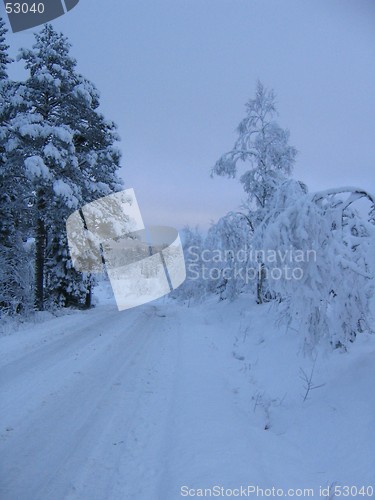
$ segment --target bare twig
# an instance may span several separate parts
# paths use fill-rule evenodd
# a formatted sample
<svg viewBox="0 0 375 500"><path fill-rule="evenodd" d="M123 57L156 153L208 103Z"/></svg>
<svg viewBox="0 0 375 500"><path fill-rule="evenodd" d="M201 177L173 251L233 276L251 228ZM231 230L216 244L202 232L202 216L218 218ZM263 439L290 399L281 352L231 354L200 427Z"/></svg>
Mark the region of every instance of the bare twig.
<svg viewBox="0 0 375 500"><path fill-rule="evenodd" d="M305 383L304 388L306 390L303 400L304 403L306 401L311 390L312 390L323 387L325 384L314 385L313 382L313 377L317 359L317 356L316 356L313 363L311 371L309 375L301 368L300 369L300 377Z"/></svg>

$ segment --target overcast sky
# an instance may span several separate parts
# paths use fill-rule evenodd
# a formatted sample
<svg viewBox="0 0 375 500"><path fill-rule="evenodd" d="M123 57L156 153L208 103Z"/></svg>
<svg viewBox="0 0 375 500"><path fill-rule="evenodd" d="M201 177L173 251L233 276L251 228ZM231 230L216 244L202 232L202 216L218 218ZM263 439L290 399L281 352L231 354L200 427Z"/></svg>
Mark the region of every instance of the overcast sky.
<svg viewBox="0 0 375 500"><path fill-rule="evenodd" d="M291 143L300 151L293 176L306 182L312 191L337 186L355 185L375 192L375 0L182 0L81 0L77 7L52 24L68 36L73 46L72 54L78 61L78 70L94 82L101 91L101 110L119 126L123 156L125 186L135 188L145 224L169 224L180 228L185 224L206 226L240 204L243 195L238 181L209 177L210 169L221 154L230 149L236 137L235 128L244 116L246 101L253 96L257 78L277 93L280 124L291 131ZM22 46L29 47L34 42L30 31L9 35L12 55ZM22 71L17 62L10 75L19 78Z"/></svg>

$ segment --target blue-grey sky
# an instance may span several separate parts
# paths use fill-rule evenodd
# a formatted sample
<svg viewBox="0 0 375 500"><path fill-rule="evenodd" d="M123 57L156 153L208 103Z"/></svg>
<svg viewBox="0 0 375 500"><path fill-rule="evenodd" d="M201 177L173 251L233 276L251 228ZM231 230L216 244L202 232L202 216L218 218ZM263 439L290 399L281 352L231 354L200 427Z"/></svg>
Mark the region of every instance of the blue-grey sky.
<svg viewBox="0 0 375 500"><path fill-rule="evenodd" d="M357 185L375 192L375 7L374 0L146 0L80 0L79 6L52 24L70 38L80 72L93 81L101 91L101 110L119 125L123 158L125 186L135 188L145 224L170 224L180 228L185 224L207 227L209 223L239 205L243 196L238 181L209 177L209 171L220 155L231 148L236 137L235 129L245 112L244 104L254 94L256 79L275 90L278 98L279 122L291 131L291 143L300 151L293 176L306 182L312 191L336 186ZM8 35L13 55L22 46L30 46L34 40L29 31ZM11 71L12 77L20 76L22 72L18 62Z"/></svg>

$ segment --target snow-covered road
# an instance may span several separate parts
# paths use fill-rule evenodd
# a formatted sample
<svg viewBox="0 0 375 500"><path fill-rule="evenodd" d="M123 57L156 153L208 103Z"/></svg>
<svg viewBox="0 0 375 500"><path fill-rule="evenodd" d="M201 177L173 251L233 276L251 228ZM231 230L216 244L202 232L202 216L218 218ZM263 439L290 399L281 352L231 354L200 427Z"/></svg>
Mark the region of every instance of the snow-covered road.
<svg viewBox="0 0 375 500"><path fill-rule="evenodd" d="M234 455L247 456L248 446L242 430L247 424L244 416L240 426L232 399L234 394L223 376L222 352L216 344L217 328L201 317L180 307L148 305L121 313L115 307L106 305L93 310L51 319L3 338L0 373L0 390L2 394L1 437L1 498L5 500L112 499L169 500L180 498L180 486L223 480L219 475L224 469L235 485L239 468Z"/></svg>
<svg viewBox="0 0 375 500"><path fill-rule="evenodd" d="M355 357L344 357L338 353L328 362L323 360L316 373L317 382L324 382L307 403L303 403L298 372L301 365L308 369L310 361L296 356L296 337L281 335L271 324L269 310L251 309L245 301L237 304L210 304L189 308L162 302L119 313L113 305L102 305L90 311L78 312L26 325L13 334L1 336L0 373L1 411L0 428L1 446L0 499L5 500L175 500L181 499L181 487L201 488L219 485L231 488L252 484L265 488L275 485L283 488L314 487L343 482L368 485L374 478L374 418L375 396L373 390L375 341L368 336L358 343Z"/></svg>
<svg viewBox="0 0 375 500"><path fill-rule="evenodd" d="M173 317L166 319L153 305L121 314L112 306L48 321L39 326L39 333L31 332L4 339L9 345L3 351L0 374L2 401L1 456L1 498L9 500L80 498L157 498L156 494L148 489L158 484L154 477L161 472L157 470L158 458L168 430L166 426L176 365L177 336Z"/></svg>

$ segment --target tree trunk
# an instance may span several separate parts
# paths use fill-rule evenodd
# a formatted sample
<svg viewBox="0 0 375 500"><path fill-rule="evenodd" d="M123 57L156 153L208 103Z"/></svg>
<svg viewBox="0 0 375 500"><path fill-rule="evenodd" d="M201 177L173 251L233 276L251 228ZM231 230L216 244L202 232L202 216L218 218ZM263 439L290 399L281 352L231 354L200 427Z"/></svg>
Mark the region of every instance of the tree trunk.
<svg viewBox="0 0 375 500"><path fill-rule="evenodd" d="M37 205L38 213L38 217L36 229L35 248L35 309L39 311L44 311L44 282L45 260L46 235L45 224L41 213L44 207L44 201L42 196L38 196L38 201Z"/></svg>
<svg viewBox="0 0 375 500"><path fill-rule="evenodd" d="M90 283L89 282L86 294L85 303L85 307L87 308L91 308L92 304L92 284Z"/></svg>
<svg viewBox="0 0 375 500"><path fill-rule="evenodd" d="M264 264L262 263L259 267L258 279L257 286L257 302L258 304L262 304L263 302L263 286L265 275Z"/></svg>

